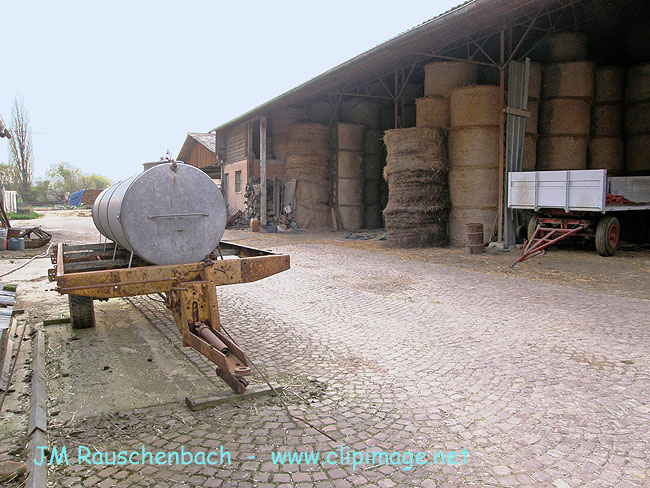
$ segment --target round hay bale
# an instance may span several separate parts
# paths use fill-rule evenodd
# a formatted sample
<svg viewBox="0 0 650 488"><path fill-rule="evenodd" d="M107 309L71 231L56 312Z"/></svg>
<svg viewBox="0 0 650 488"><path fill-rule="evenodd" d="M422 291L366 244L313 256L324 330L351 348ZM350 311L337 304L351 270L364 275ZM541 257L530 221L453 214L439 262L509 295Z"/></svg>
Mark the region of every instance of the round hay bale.
<svg viewBox="0 0 650 488"><path fill-rule="evenodd" d="M361 206L363 203L363 183L360 179L354 178L339 178L338 185L338 201L339 205Z"/></svg>
<svg viewBox="0 0 650 488"><path fill-rule="evenodd" d="M545 135L538 138L538 149L536 167L537 170L559 170L586 169L587 163L587 148L589 136L557 135Z"/></svg>
<svg viewBox="0 0 650 488"><path fill-rule="evenodd" d="M602 66L595 69L594 88L594 103L621 102L624 100L625 74L625 70L623 67L611 66Z"/></svg>
<svg viewBox="0 0 650 488"><path fill-rule="evenodd" d="M450 120L449 107L449 98L438 96L430 96L416 99L416 127L449 127Z"/></svg>
<svg viewBox="0 0 650 488"><path fill-rule="evenodd" d="M382 226L382 220L381 207L378 205L365 205L364 210L364 223L366 228L370 229L381 228Z"/></svg>
<svg viewBox="0 0 650 488"><path fill-rule="evenodd" d="M387 234L387 246L392 247L401 247L408 248L446 245L448 241L447 234L447 226L448 212L434 212L419 208L405 208L394 206L390 204L383 210Z"/></svg>
<svg viewBox="0 0 650 488"><path fill-rule="evenodd" d="M579 97L592 98L594 94L594 63L587 61L578 61L550 64L544 67L542 90L542 95L544 98L567 97Z"/></svg>
<svg viewBox="0 0 650 488"><path fill-rule="evenodd" d="M449 91L455 88L470 85L474 85L477 81L478 65L466 62L457 61L432 62L424 66L424 96L446 96Z"/></svg>
<svg viewBox="0 0 650 488"><path fill-rule="evenodd" d="M325 204L304 204L297 203L295 211L295 218L300 228L313 229L313 230L322 229L326 229L331 227L331 214L330 207Z"/></svg>
<svg viewBox="0 0 650 488"><path fill-rule="evenodd" d="M522 162L522 171L534 171L536 167L537 151L537 135L529 133L526 133L524 141L524 148Z"/></svg>
<svg viewBox="0 0 650 488"><path fill-rule="evenodd" d="M319 182L314 182L304 179L298 179L296 190L296 203L309 205L314 204L325 204L329 202L329 182L317 181Z"/></svg>
<svg viewBox="0 0 650 488"><path fill-rule="evenodd" d="M477 85L453 89L450 93L449 103L450 123L452 128L470 126L488 126L499 125L500 91L499 86L489 85Z"/></svg>
<svg viewBox="0 0 650 488"><path fill-rule="evenodd" d="M344 100L341 104L341 120L348 123L359 124L372 128L377 128L379 119L379 106L376 102L366 99L358 98Z"/></svg>
<svg viewBox="0 0 650 488"><path fill-rule="evenodd" d="M271 115L270 121L272 137L271 145L273 156L277 159L286 160L288 155L288 144L289 132L292 125L301 121L303 117L303 113L302 109L290 108L285 108L274 111Z"/></svg>
<svg viewBox="0 0 650 488"><path fill-rule="evenodd" d="M489 242L492 237L492 231L495 227L497 212L497 208L452 208L449 217L449 221L448 232L451 245L455 247L464 247L466 243L466 223L483 223L484 242Z"/></svg>
<svg viewBox="0 0 650 488"><path fill-rule="evenodd" d="M643 173L647 174L650 170L650 134L641 134L638 135L627 137L625 143L625 168L627 173Z"/></svg>
<svg viewBox="0 0 650 488"><path fill-rule="evenodd" d="M352 151L338 151L338 178L344 178L361 179L364 169L363 170L364 158L362 152Z"/></svg>
<svg viewBox="0 0 650 488"><path fill-rule="evenodd" d="M621 137L592 137L589 142L588 159L588 169L607 169L609 174L619 174L623 171L625 151L624 139Z"/></svg>
<svg viewBox="0 0 650 488"><path fill-rule="evenodd" d="M380 179L384 176L382 174L383 166L383 162L378 156L370 154L365 154L363 160L364 158L364 178L368 180Z"/></svg>
<svg viewBox="0 0 650 488"><path fill-rule="evenodd" d="M597 137L610 137L623 135L623 123L624 111L623 104L619 102L613 102L611 103L606 103L594 104L592 108L591 135Z"/></svg>
<svg viewBox="0 0 650 488"><path fill-rule="evenodd" d="M338 143L338 150L357 151L363 151L365 147L365 128L363 125L347 123L337 123Z"/></svg>
<svg viewBox="0 0 650 488"><path fill-rule="evenodd" d="M332 104L328 101L321 102L317 102L312 105L308 111L309 117L308 115L309 120L315 122L325 124L329 124L329 122L332 117L336 118L336 114L331 113L333 109Z"/></svg>
<svg viewBox="0 0 650 488"><path fill-rule="evenodd" d="M627 71L625 93L626 102L629 104L643 101L650 100L650 63L643 63L633 67Z"/></svg>
<svg viewBox="0 0 650 488"><path fill-rule="evenodd" d="M449 175L449 191L452 208L479 208L496 207L498 203L499 174L497 166L486 167L468 166L464 167L451 168Z"/></svg>
<svg viewBox="0 0 650 488"><path fill-rule="evenodd" d="M535 134L538 132L539 118L539 111L540 101L533 99L529 99L527 105L527 109L530 113L530 117L526 121L526 133Z"/></svg>
<svg viewBox="0 0 650 488"><path fill-rule="evenodd" d="M313 123L298 123L290 127L285 168L285 175L287 180L292 179L305 180L320 184L329 181L329 150L328 141L329 129L325 125Z"/></svg>
<svg viewBox="0 0 650 488"><path fill-rule="evenodd" d="M539 100L541 96L541 91L544 66L540 63L534 62L530 62L529 83L528 97L530 101L530 99Z"/></svg>
<svg viewBox="0 0 650 488"><path fill-rule="evenodd" d="M449 158L451 167L498 165L499 155L499 127L480 126L478 127L464 127L453 129L449 132Z"/></svg>
<svg viewBox="0 0 650 488"><path fill-rule="evenodd" d="M646 101L648 102L636 103L628 105L625 114L625 133L628 135L635 135L643 133L650 132L650 101Z"/></svg>
<svg viewBox="0 0 650 488"><path fill-rule="evenodd" d="M341 223L344 230L357 230L362 228L364 221L363 214L364 206L350 206L339 203L339 212L341 219Z"/></svg>
<svg viewBox="0 0 650 488"><path fill-rule="evenodd" d="M548 37L541 45L541 50L545 58L551 62L556 62L582 60L586 59L588 55L588 39L586 35L582 33L572 32L563 32Z"/></svg>
<svg viewBox="0 0 650 488"><path fill-rule="evenodd" d="M384 139L387 149L387 164L383 171L386 176L392 172L409 171L420 168L432 171L446 171L448 167L448 160L446 138L446 130L437 128L410 128L406 129L393 129L385 132Z"/></svg>
<svg viewBox="0 0 650 488"><path fill-rule="evenodd" d="M648 61L650 61L650 43L648 42L650 38L650 21L646 21L627 27L626 31L627 35L626 39L628 60L634 63Z"/></svg>
<svg viewBox="0 0 650 488"><path fill-rule="evenodd" d="M582 98L554 98L543 100L540 108L539 133L545 135L589 135L591 123L591 100Z"/></svg>
<svg viewBox="0 0 650 488"><path fill-rule="evenodd" d="M380 186L381 180L377 179L367 180L366 179L364 187L364 201L365 205L379 205L380 197Z"/></svg>
<svg viewBox="0 0 650 488"><path fill-rule="evenodd" d="M384 132L380 129L376 129L370 128L366 129L365 136L365 145L364 152L367 154L381 156L383 153L383 138Z"/></svg>

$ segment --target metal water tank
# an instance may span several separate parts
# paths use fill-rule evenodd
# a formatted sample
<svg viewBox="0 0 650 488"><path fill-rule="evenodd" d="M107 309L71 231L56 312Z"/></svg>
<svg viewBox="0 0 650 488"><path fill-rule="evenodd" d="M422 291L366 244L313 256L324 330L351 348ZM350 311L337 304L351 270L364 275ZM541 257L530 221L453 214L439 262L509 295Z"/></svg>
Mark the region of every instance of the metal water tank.
<svg viewBox="0 0 650 488"><path fill-rule="evenodd" d="M221 191L208 175L192 166L176 162L161 164L106 189L95 200L92 213L94 224L101 234L150 263L158 265L180 264L200 261L217 247L224 233L227 217L225 204Z"/></svg>

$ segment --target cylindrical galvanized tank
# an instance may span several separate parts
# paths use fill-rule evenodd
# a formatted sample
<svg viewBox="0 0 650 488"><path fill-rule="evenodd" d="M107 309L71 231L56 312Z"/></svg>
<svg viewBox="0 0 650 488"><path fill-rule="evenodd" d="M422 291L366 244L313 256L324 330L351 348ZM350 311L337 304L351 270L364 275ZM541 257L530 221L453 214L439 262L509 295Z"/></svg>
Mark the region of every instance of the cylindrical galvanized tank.
<svg viewBox="0 0 650 488"><path fill-rule="evenodd" d="M227 218L224 200L220 190L208 175L193 166L180 163L164 163L123 181L103 191L95 201L92 213L94 224L101 234L150 263L158 265L179 264L200 261L217 247L224 233Z"/></svg>

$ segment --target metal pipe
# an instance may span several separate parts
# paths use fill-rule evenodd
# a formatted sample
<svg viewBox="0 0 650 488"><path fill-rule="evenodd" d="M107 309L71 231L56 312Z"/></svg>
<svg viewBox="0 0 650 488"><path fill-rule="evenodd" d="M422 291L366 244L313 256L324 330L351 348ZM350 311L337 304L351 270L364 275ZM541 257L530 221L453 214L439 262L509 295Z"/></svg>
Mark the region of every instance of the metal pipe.
<svg viewBox="0 0 650 488"><path fill-rule="evenodd" d="M229 353L229 349L227 345L222 342L210 329L206 324L200 323L196 326L197 333L204 339L223 354Z"/></svg>

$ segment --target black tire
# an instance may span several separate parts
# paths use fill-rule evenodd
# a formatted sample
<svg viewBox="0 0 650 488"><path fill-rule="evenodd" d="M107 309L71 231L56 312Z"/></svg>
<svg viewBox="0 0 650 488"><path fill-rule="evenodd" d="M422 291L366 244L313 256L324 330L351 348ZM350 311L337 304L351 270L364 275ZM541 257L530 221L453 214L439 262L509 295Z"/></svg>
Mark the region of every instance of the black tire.
<svg viewBox="0 0 650 488"><path fill-rule="evenodd" d="M530 241L535 233L535 232L537 228L538 220L539 220L537 215L532 215L528 222L527 229L527 240Z"/></svg>
<svg viewBox="0 0 650 488"><path fill-rule="evenodd" d="M596 248L599 254L606 257L615 255L620 241L620 224L618 219L613 216L602 216L598 222L595 237L595 242Z"/></svg>
<svg viewBox="0 0 650 488"><path fill-rule="evenodd" d="M95 317L93 299L90 297L75 295L68 295L69 299L69 309L72 328L77 329L91 328L95 326Z"/></svg>

